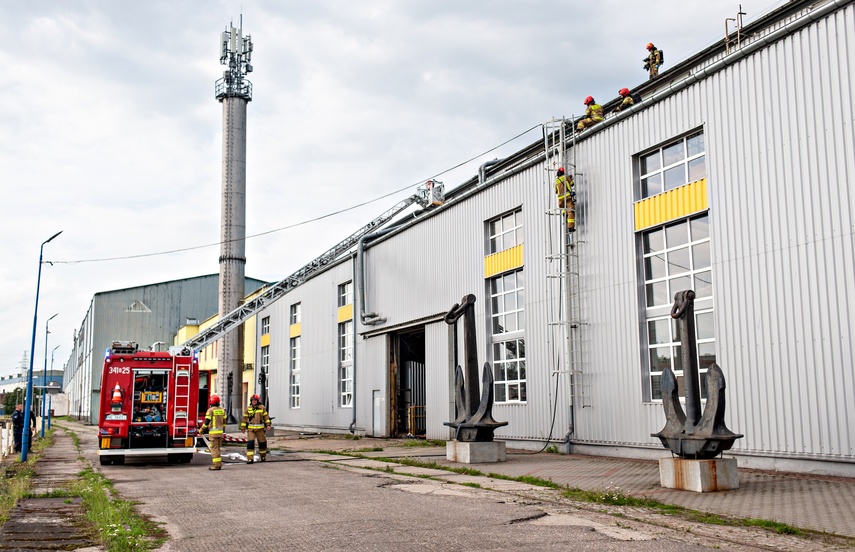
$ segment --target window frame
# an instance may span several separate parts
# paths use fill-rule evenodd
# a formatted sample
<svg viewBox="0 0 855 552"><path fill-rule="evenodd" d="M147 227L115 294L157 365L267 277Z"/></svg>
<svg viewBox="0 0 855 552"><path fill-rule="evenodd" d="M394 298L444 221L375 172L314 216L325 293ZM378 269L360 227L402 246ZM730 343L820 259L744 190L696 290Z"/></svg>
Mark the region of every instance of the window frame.
<svg viewBox="0 0 855 552"><path fill-rule="evenodd" d="M353 335L354 327L353 320L346 320L338 324L338 335L339 339L338 344L338 359L339 375L338 379L339 393L339 406L343 408L352 408L354 391L353 386Z"/></svg>
<svg viewBox="0 0 855 552"><path fill-rule="evenodd" d="M301 336L290 337L289 346L290 353L289 360L289 370L290 374L289 381L289 392L290 398L289 403L291 409L299 409L301 406Z"/></svg>
<svg viewBox="0 0 855 552"><path fill-rule="evenodd" d="M524 243L525 239L524 226L524 222L522 216L522 206L487 221L487 248L488 254L491 254L503 251ZM500 229L494 226L499 223Z"/></svg>
<svg viewBox="0 0 855 552"><path fill-rule="evenodd" d="M701 127L692 131L678 138L638 155L636 164L639 176L637 190L639 199L645 199L674 189L680 186L706 178L707 174L706 165L706 135ZM665 173L683 165L683 183L666 188L665 179ZM682 144L682 158L665 166L664 152L677 144ZM689 166L700 158L704 160L703 176L691 179ZM645 172L642 168L645 160L654 154L658 154L658 168ZM702 140L702 149L699 153L689 154L689 141L700 136ZM654 192L645 189L647 180L659 175L658 190Z"/></svg>
<svg viewBox="0 0 855 552"><path fill-rule="evenodd" d="M353 303L353 284L352 280L339 284L338 289L338 307L342 307Z"/></svg>
<svg viewBox="0 0 855 552"><path fill-rule="evenodd" d="M487 288L490 299L488 303L491 367L494 377L494 399L496 404L527 404L527 382L525 350L525 281L523 267L494 276L487 280ZM508 321L512 316L515 321L513 329L505 330L497 321ZM516 351L512 357L507 354L512 351ZM510 282L514 287L506 287ZM507 307L512 303L512 308Z"/></svg>
<svg viewBox="0 0 855 552"><path fill-rule="evenodd" d="M290 325L298 324L301 323L302 311L301 306L301 302L296 302L298 303L291 304L289 310L289 315Z"/></svg>
<svg viewBox="0 0 855 552"><path fill-rule="evenodd" d="M260 329L261 335L265 335L270 333L270 316L266 316L261 319Z"/></svg>

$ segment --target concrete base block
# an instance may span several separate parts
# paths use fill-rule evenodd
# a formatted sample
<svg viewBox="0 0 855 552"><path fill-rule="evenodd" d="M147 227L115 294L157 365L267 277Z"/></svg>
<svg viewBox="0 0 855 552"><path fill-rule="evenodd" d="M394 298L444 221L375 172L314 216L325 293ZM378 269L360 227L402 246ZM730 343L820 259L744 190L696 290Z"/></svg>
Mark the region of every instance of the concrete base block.
<svg viewBox="0 0 855 552"><path fill-rule="evenodd" d="M661 487L698 492L710 492L735 489L739 488L736 458L720 458L709 460L684 459L675 457L659 459L660 481Z"/></svg>
<svg viewBox="0 0 855 552"><path fill-rule="evenodd" d="M470 464L485 463L493 463L506 461L506 446L504 442L498 442L494 441L486 442L464 442L452 440L446 442L447 455L447 459L454 462Z"/></svg>

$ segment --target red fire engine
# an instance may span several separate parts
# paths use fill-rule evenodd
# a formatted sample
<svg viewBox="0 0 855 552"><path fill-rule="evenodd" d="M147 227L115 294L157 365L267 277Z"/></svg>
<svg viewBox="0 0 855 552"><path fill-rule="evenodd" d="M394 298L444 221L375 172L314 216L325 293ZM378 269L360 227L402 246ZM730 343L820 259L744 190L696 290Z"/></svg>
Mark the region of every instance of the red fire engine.
<svg viewBox="0 0 855 552"><path fill-rule="evenodd" d="M99 455L101 464L123 464L127 456L166 456L170 462L190 463L194 453L197 422L200 418L199 407L199 378L198 359L188 347L171 347L169 352L140 351L135 342L114 341L106 353L101 383L99 422Z"/></svg>

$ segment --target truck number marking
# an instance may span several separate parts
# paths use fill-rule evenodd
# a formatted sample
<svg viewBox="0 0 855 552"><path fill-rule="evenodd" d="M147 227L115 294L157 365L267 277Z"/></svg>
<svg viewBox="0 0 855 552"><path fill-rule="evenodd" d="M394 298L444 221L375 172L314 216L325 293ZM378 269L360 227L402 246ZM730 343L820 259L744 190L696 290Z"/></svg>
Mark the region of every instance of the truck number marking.
<svg viewBox="0 0 855 552"><path fill-rule="evenodd" d="M131 371L129 367L112 367L112 365L109 369L108 373L111 374L118 374L129 375Z"/></svg>

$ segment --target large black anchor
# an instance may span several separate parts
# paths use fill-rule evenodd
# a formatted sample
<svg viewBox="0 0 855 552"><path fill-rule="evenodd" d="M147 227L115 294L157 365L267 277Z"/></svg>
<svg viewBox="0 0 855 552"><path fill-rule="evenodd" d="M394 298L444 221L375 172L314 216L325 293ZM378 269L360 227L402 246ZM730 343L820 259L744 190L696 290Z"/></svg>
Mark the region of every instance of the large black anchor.
<svg viewBox="0 0 855 552"><path fill-rule="evenodd" d="M700 405L700 391L696 344L694 308L695 293L691 290L676 292L671 313L672 318L681 320L680 333L682 364L684 373L686 412L684 413L680 402L676 377L669 367L665 367L661 377L661 387L666 418L666 425L660 432L652 435L659 438L665 448L669 449L676 455L683 458L710 459L731 448L735 440L744 436L730 431L724 423L725 403L725 380L721 368L715 363L707 369L707 380L708 399L702 415Z"/></svg>
<svg viewBox="0 0 855 552"><path fill-rule="evenodd" d="M509 422L498 422L493 419L491 412L494 400L493 375L489 362L484 364L480 393L478 384L477 347L474 310L475 296L471 294L464 297L460 304L454 304L445 317L446 323L454 326L454 349L456 362L457 342L456 323L462 315L464 319L464 334L466 377L459 363L456 367L454 388L455 394L455 420L443 424L457 429L455 440L465 442L493 442L494 429L507 425Z"/></svg>

